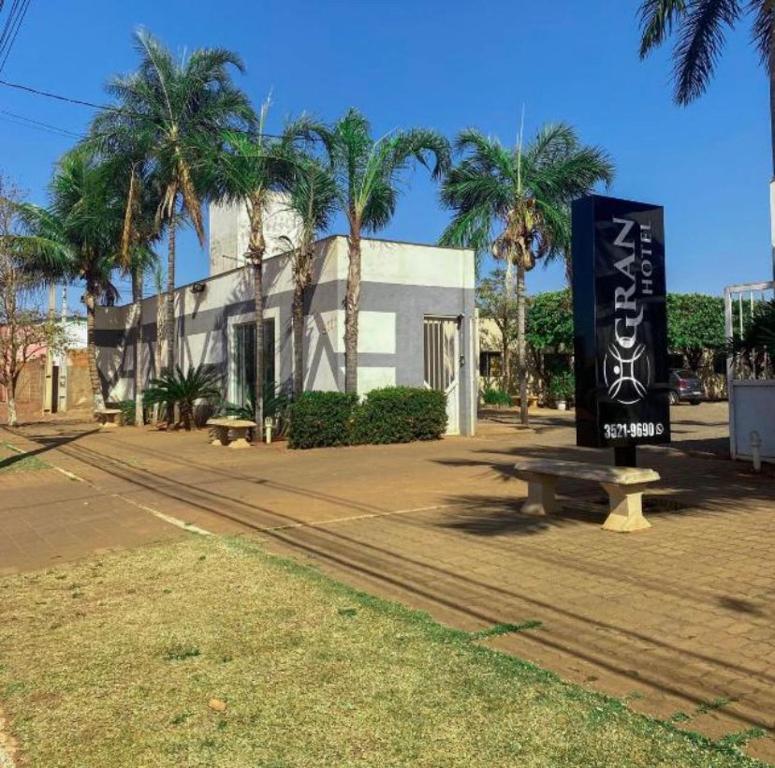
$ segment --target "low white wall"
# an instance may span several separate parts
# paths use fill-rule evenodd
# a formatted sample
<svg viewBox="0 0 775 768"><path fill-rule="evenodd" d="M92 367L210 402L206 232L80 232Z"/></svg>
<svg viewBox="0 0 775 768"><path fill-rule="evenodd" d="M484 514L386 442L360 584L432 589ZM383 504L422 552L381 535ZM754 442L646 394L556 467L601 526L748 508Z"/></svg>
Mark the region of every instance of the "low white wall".
<svg viewBox="0 0 775 768"><path fill-rule="evenodd" d="M730 448L733 458L751 458L750 433L755 430L761 438L761 458L775 461L775 380L752 380L750 381L733 381L730 396Z"/></svg>

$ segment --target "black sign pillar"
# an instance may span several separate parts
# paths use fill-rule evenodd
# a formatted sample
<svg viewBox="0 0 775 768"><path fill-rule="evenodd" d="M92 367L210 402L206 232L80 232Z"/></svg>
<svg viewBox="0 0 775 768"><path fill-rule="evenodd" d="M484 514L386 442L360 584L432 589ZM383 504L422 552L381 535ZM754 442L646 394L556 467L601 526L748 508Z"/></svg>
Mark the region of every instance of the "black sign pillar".
<svg viewBox="0 0 775 768"><path fill-rule="evenodd" d="M574 202L572 210L572 238L577 445L598 448L613 447L617 465L635 465L635 445L670 443L664 233L663 208L648 204L592 195Z"/></svg>

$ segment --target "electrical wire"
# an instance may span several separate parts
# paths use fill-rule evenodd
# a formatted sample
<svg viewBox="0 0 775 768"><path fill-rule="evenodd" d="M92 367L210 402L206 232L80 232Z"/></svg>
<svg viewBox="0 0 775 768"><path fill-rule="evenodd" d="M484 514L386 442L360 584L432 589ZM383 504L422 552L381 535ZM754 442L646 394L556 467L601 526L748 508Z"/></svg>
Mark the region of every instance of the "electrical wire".
<svg viewBox="0 0 775 768"><path fill-rule="evenodd" d="M6 43L4 57L2 47L0 47L0 56L3 56L0 66L1 73L9 57L17 36L26 16L31 0L21 0L20 10L18 12L15 26L11 34Z"/></svg>
<svg viewBox="0 0 775 768"><path fill-rule="evenodd" d="M3 49L9 36L9 32L15 19L16 13L17 13L20 0L13 0L13 3L11 7L7 18L3 27L2 33L0 33L0 51Z"/></svg>
<svg viewBox="0 0 775 768"><path fill-rule="evenodd" d="M110 111L143 118L146 116L119 106L101 104L83 99L66 96L49 91L36 88L24 84L12 82L0 79L0 85L25 92L35 95L89 108L104 111ZM268 133L264 132L262 135L269 138L285 138L281 135ZM249 134L249 131L235 130L234 133L244 133Z"/></svg>
<svg viewBox="0 0 775 768"><path fill-rule="evenodd" d="M12 119L8 121L57 134L78 139L84 138L84 135L40 121L6 110L0 108L0 114L4 115Z"/></svg>

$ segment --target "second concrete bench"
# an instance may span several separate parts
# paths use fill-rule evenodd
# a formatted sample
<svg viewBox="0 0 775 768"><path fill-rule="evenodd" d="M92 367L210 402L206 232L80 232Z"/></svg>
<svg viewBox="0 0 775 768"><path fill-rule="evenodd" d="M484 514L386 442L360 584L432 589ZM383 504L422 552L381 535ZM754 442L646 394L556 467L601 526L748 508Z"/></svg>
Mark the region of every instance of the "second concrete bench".
<svg viewBox="0 0 775 768"><path fill-rule="evenodd" d="M546 514L556 511L555 486L558 477L599 483L607 492L609 499L609 514L602 528L624 533L652 527L642 514L642 495L648 485L661 479L659 474L650 468L616 467L573 461L527 458L516 462L515 475L528 482L528 497L521 510L528 514Z"/></svg>

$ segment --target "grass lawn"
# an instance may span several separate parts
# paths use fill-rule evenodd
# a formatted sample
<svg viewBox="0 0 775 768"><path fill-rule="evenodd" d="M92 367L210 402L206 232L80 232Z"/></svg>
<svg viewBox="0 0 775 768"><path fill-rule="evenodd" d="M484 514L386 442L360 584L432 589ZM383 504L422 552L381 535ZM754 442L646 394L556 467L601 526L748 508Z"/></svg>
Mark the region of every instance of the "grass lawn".
<svg viewBox="0 0 775 768"><path fill-rule="evenodd" d="M88 768L214 766L253 768L375 766L490 768L494 766L699 767L756 765L729 743L716 744L631 712L621 703L564 683L533 666L478 645L475 637L437 625L423 614L358 593L304 567L268 555L248 540L191 537L180 543L136 550L70 566L0 580L0 703L18 745L17 761L23 766Z"/></svg>
<svg viewBox="0 0 775 768"><path fill-rule="evenodd" d="M0 473L9 473L42 469L46 469L50 466L36 456L26 456L19 458L19 451L8 443L0 442ZM13 461L5 461L11 459Z"/></svg>

